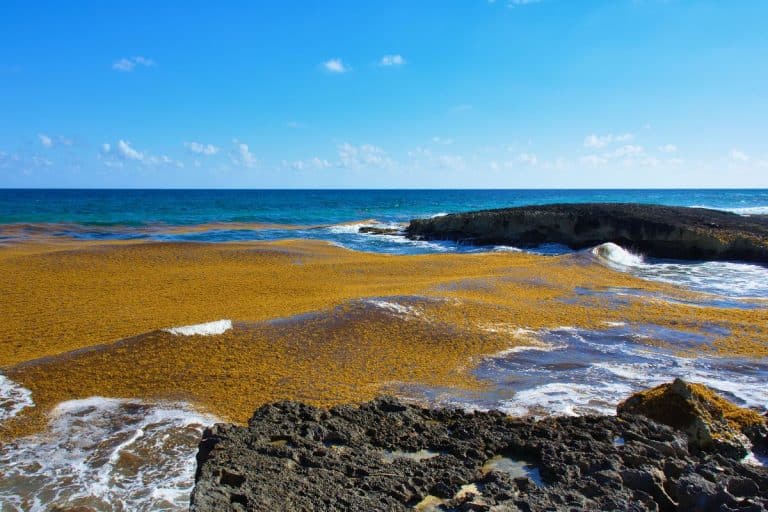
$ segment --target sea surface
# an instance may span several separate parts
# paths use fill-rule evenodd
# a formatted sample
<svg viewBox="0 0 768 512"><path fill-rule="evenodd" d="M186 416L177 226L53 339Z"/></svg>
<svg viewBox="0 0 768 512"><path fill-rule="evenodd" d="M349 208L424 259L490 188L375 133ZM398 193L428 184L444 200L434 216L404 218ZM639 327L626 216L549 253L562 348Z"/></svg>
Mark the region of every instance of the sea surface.
<svg viewBox="0 0 768 512"><path fill-rule="evenodd" d="M518 251L515 247L476 247L448 242L411 241L401 235L385 236L358 233L362 225L402 229L410 219L474 210L549 203L630 202L706 207L746 215L768 215L768 190L156 190L5 190L0 190L0 242L41 235L89 240L138 240L218 242L291 239L323 240L353 250L395 254ZM48 431L0 446L0 511L48 510L51 504L91 507L95 510L185 510L192 482L196 444L203 427L217 420L183 403L150 403L139 400L94 397L61 403L52 413ZM507 325L510 338L534 336L540 343L487 357L474 371L492 384L486 392L467 393L449 389L402 387L403 397L473 409L497 408L518 415L613 413L617 402L632 392L679 376L708 384L737 403L764 411L768 402L768 360L721 358L712 355L690 358L668 348L649 346L644 339L660 339L687 351L709 344L719 334L715 330L697 335L653 325L637 327L615 323L595 332L565 326L534 333ZM768 268L742 262L688 262L647 258L610 244L582 252L609 267L651 281L662 281L684 289L707 293L701 305L735 309L768 307ZM0 374L0 423L35 405L30 392ZM412 315L419 307L406 298L388 297L369 300L365 305L395 316ZM173 335L217 334L234 327L224 319L200 326L178 326ZM550 245L530 250L545 255L570 253L568 248ZM604 292L617 301L643 290L616 289Z"/></svg>

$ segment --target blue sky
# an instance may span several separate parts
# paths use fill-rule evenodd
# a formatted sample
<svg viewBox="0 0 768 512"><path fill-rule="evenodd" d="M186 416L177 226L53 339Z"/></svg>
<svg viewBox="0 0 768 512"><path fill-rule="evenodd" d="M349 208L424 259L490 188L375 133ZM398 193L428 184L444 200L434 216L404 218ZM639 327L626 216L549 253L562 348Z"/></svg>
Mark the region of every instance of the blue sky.
<svg viewBox="0 0 768 512"><path fill-rule="evenodd" d="M0 187L439 188L768 187L768 1L604 0L297 1L225 2L34 2L7 0L0 4Z"/></svg>

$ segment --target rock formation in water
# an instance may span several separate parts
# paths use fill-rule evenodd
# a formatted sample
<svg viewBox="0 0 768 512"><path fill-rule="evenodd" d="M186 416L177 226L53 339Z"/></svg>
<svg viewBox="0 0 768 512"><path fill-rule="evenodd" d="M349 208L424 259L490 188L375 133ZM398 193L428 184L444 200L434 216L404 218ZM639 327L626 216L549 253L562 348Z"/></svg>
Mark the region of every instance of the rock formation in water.
<svg viewBox="0 0 768 512"><path fill-rule="evenodd" d="M481 245L512 245L522 247L532 247L547 243L555 243L578 249L610 242L652 257L664 258L712 260L737 260L768 263L768 216L747 217L731 213L707 209L638 204L560 204L521 207L452 214L433 218L412 220L406 231L409 238L451 240Z"/></svg>
<svg viewBox="0 0 768 512"><path fill-rule="evenodd" d="M755 443L760 451L768 448L766 441L768 432L763 418L755 411L738 407L714 393L705 386L686 382L681 379L676 379L673 383L659 386L633 395L617 407L619 415L643 415L657 422L668 425L687 434L689 445L700 450L713 450L735 458L742 458L748 455L747 446Z"/></svg>
<svg viewBox="0 0 768 512"><path fill-rule="evenodd" d="M401 230L396 228L392 228L372 226L363 226L358 229L358 232L362 234L383 235L387 235L396 236L401 234Z"/></svg>
<svg viewBox="0 0 768 512"><path fill-rule="evenodd" d="M469 413L450 409L424 409L386 397L358 406L344 406L325 410L290 401L261 406L246 426L219 424L205 431L198 455L198 467L190 510L197 512L228 510L304 510L395 511L402 510L571 511L576 510L695 511L768 510L768 468L744 464L729 450L699 449L687 434L639 415L628 414L629 404L618 417L562 417L539 420L510 418L498 412ZM708 420L718 416L710 410Z"/></svg>

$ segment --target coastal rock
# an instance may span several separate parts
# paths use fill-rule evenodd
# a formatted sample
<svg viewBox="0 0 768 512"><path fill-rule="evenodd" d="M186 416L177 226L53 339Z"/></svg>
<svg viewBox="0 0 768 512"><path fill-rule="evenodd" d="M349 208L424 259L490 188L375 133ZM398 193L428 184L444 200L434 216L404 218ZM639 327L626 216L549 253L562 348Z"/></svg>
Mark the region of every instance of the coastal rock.
<svg viewBox="0 0 768 512"><path fill-rule="evenodd" d="M686 433L691 447L701 450L715 449L725 455L740 459L748 454L746 447L753 441L758 445L764 445L766 425L763 419L757 412L735 406L705 386L686 382L678 378L670 384L664 384L635 394L620 404L617 409L619 415L642 415Z"/></svg>
<svg viewBox="0 0 768 512"><path fill-rule="evenodd" d="M372 226L363 226L358 229L358 232L362 234L385 235L396 236L401 234L401 230L396 228L388 228Z"/></svg>
<svg viewBox="0 0 768 512"><path fill-rule="evenodd" d="M512 245L522 247L532 247L547 243L558 243L576 250L609 242L652 257L684 259L717 260L737 260L768 263L768 216L747 217L731 213L707 209L638 204L595 204L559 204L511 208L452 214L433 218L412 220L406 230L407 236L414 239L435 239L452 240L479 245Z"/></svg>
<svg viewBox="0 0 768 512"><path fill-rule="evenodd" d="M747 465L716 453L689 449L686 435L642 416L560 417L540 420L511 418L495 411L469 413L453 409L426 409L385 397L359 406L342 406L327 410L287 401L258 408L247 426L218 424L205 431L200 445L196 483L191 500L192 512L231 510L369 510L376 511L427 510L542 511L607 510L657 511L674 510L765 510L768 506L768 468Z"/></svg>

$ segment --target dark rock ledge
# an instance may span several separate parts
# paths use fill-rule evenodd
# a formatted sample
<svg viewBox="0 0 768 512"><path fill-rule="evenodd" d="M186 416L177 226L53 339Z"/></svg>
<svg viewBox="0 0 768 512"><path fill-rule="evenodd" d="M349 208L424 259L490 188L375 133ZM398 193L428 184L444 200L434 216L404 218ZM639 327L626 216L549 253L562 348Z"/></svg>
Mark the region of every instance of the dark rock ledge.
<svg viewBox="0 0 768 512"><path fill-rule="evenodd" d="M205 431L198 455L198 469L190 509L196 512L230 510L288 511L305 510L396 511L400 510L553 511L591 510L674 511L768 511L768 468L743 464L730 447L734 436L747 435L759 444L765 441L765 423L754 424L752 411L743 418L717 410L719 404L708 402L709 396L681 382L625 405L636 414L623 412L617 417L548 418L539 421L510 418L498 412L470 413L447 409L432 410L404 404L392 398L381 398L360 406L346 406L325 410L290 401L266 405L257 410L247 426L219 424ZM685 411L676 429L639 415L659 407L668 416L664 403ZM728 439L725 445L711 444L712 437ZM671 394L678 397L671 402L663 400ZM706 418L694 416L704 410Z"/></svg>
<svg viewBox="0 0 768 512"><path fill-rule="evenodd" d="M755 216L747 217L731 213L700 208L675 207L655 205L595 203L591 204L552 204L452 214L433 218L412 220L406 230L407 236L414 239L459 241L479 245L512 245L522 247L532 247L547 243L556 243L579 249L611 242L652 257L691 260L735 260L768 263L768 216Z"/></svg>

